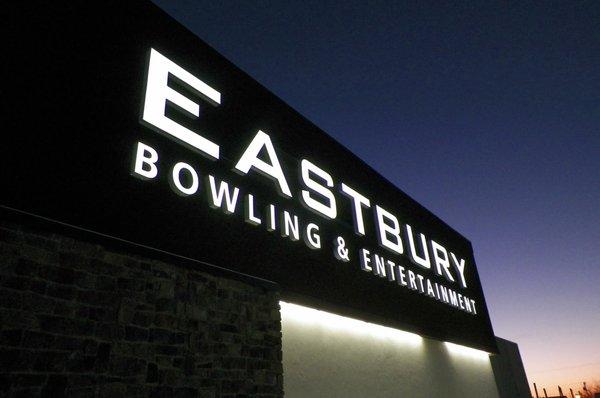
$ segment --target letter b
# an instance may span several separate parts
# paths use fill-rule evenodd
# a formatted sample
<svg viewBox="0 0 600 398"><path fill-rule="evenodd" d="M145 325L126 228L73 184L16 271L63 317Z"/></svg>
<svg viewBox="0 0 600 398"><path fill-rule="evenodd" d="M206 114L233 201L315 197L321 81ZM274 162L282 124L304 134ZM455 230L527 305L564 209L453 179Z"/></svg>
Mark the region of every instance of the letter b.
<svg viewBox="0 0 600 398"><path fill-rule="evenodd" d="M152 179L156 177L158 173L158 170L156 164L158 160L158 154L155 149L151 147L140 142L138 142L134 164L134 169L132 175L141 179Z"/></svg>

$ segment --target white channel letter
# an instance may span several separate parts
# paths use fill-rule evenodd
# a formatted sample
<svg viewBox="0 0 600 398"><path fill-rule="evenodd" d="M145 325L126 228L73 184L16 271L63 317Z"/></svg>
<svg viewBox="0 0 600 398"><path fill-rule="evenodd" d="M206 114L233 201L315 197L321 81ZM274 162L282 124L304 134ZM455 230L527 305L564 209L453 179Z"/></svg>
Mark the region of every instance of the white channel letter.
<svg viewBox="0 0 600 398"><path fill-rule="evenodd" d="M386 267L385 258L378 255L379 254L374 254L375 263L375 267L373 269L374 274L379 276L382 277L386 277Z"/></svg>
<svg viewBox="0 0 600 398"><path fill-rule="evenodd" d="M133 175L142 179L152 179L156 177L158 173L158 170L156 164L158 160L158 154L156 150L149 146L142 143L138 141L137 146L135 161L134 166L134 174ZM149 170L144 169L144 165L148 165Z"/></svg>
<svg viewBox="0 0 600 398"><path fill-rule="evenodd" d="M329 203L325 204L313 198L308 190L301 190L301 198L304 204L311 209L331 219L335 219L337 215L336 201L333 192L326 187L333 187L334 185L331 175L311 162L306 159L302 159L301 164L301 177L306 187L325 197ZM315 175L324 181L326 186L322 185L318 182L311 178L311 173Z"/></svg>
<svg viewBox="0 0 600 398"><path fill-rule="evenodd" d="M199 179L197 174L195 170L189 164L182 162L178 162L173 168L169 181L172 185L174 192L182 196L186 196L191 195L197 192L199 187ZM181 181L181 174L182 170L186 170L189 174L191 178L191 184L188 188L184 186Z"/></svg>
<svg viewBox="0 0 600 398"><path fill-rule="evenodd" d="M454 282L454 279L451 274L449 270L450 266L449 259L447 251L443 246L432 240L430 240L434 262L436 266L435 269L438 275L443 276L449 281Z"/></svg>
<svg viewBox="0 0 600 398"><path fill-rule="evenodd" d="M353 205L353 217L354 221L355 233L359 235L365 235L365 229L362 210L363 207L368 208L370 207L370 200L355 190L346 185L347 184L341 183L341 191L345 194L352 199Z"/></svg>
<svg viewBox="0 0 600 398"><path fill-rule="evenodd" d="M283 211L281 221L282 225L281 226L281 237L289 237L293 241L298 241L300 237L299 220L297 216L295 215L292 216L288 211Z"/></svg>
<svg viewBox="0 0 600 398"><path fill-rule="evenodd" d="M410 254L413 261L418 265L424 268L429 269L431 268L430 258L425 235L422 233L420 233L421 247L423 251L423 257L419 256L417 253L412 227L406 223L406 229L409 242Z"/></svg>
<svg viewBox="0 0 600 398"><path fill-rule="evenodd" d="M254 196L251 194L247 194L246 198L247 198L246 202L245 203L245 221L253 225L260 225L262 222L262 220L256 216L255 212L254 201Z"/></svg>
<svg viewBox="0 0 600 398"><path fill-rule="evenodd" d="M400 225L396 216L377 205L376 204L375 211L377 220L376 224L377 228L379 244L383 247L388 249L397 254L403 254L404 251L402 241L400 237ZM388 238L392 235L393 239Z"/></svg>
<svg viewBox="0 0 600 398"><path fill-rule="evenodd" d="M219 184L219 188L216 187L215 178L211 175L208 176L211 194L211 203L209 203L210 207L215 208L222 208L226 214L233 214L235 211L238 197L239 193L239 189L235 186L232 194L229 188L229 184L222 180ZM223 209L223 199L225 199L225 206Z"/></svg>
<svg viewBox="0 0 600 398"><path fill-rule="evenodd" d="M390 281L394 281L395 279L395 268L396 264L392 261L390 260L386 260L386 263L388 279Z"/></svg>
<svg viewBox="0 0 600 398"><path fill-rule="evenodd" d="M268 207L267 211L268 217L268 221L267 230L270 231L275 231L276 227L276 210L274 205L272 204L271 203Z"/></svg>
<svg viewBox="0 0 600 398"><path fill-rule="evenodd" d="M360 266L362 270L368 272L372 272L373 270L371 264L370 251L364 248L360 250Z"/></svg>
<svg viewBox="0 0 600 398"><path fill-rule="evenodd" d="M277 182L277 188L279 193L288 197L292 197L290 189L284 175L278 158L269 135L259 130L251 142L248 146L234 168L243 174L247 174L252 167L265 176L270 178ZM263 147L266 149L270 164L258 158L258 156Z"/></svg>
<svg viewBox="0 0 600 398"><path fill-rule="evenodd" d="M467 287L464 273L465 267L465 260L463 259L458 260L454 253L451 252L451 257L453 264L455 268L458 272L460 279L460 283L463 288Z"/></svg>
<svg viewBox="0 0 600 398"><path fill-rule="evenodd" d="M183 126L166 116L165 111L167 100L196 118L200 115L200 109L198 104L168 86L169 75L173 75L186 85L196 94L206 100L210 104L217 107L221 102L221 94L217 91L155 50L151 49L148 69L143 114L142 119L162 132L170 135L180 140L213 159L219 159L219 149L218 145Z"/></svg>
<svg viewBox="0 0 600 398"><path fill-rule="evenodd" d="M313 223L309 223L306 227L304 239L305 244L311 249L317 250L321 248L321 239L319 233L319 227Z"/></svg>

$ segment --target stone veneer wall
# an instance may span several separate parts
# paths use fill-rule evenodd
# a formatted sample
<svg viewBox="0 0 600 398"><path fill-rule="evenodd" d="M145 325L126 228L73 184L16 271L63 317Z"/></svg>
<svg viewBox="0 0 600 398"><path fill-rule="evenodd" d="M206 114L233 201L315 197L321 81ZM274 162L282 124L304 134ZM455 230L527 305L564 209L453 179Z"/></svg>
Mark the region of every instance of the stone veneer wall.
<svg viewBox="0 0 600 398"><path fill-rule="evenodd" d="M175 265L119 250L12 222L0 221L0 396L165 397L283 397L282 380L281 326L277 292L271 289L193 270L192 266Z"/></svg>

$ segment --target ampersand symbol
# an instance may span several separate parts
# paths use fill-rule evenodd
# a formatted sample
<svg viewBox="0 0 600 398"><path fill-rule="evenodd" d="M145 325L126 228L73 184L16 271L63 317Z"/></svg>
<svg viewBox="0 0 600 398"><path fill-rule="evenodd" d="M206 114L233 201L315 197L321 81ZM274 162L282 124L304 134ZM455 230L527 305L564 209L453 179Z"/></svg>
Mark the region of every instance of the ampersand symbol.
<svg viewBox="0 0 600 398"><path fill-rule="evenodd" d="M336 242L333 244L337 244L336 250L334 250L334 254L335 256L338 260L346 262L350 261L349 256L349 251L350 250L345 247L346 244L344 239L340 236L336 238Z"/></svg>

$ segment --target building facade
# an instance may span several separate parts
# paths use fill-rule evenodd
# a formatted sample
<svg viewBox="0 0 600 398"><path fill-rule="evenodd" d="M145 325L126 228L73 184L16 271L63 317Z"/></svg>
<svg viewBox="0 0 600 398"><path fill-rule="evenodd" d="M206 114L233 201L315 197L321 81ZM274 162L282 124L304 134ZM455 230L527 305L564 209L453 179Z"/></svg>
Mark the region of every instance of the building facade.
<svg viewBox="0 0 600 398"><path fill-rule="evenodd" d="M1 178L6 188L0 194L2 266L0 279L2 394L9 396L110 396L277 397L385 397L398 396L497 397L499 390L490 359L498 350L470 242L150 2L133 1L122 4L37 5L33 10L18 9L10 18L11 46L7 62L17 84L7 92L6 131L11 132L2 148Z"/></svg>

